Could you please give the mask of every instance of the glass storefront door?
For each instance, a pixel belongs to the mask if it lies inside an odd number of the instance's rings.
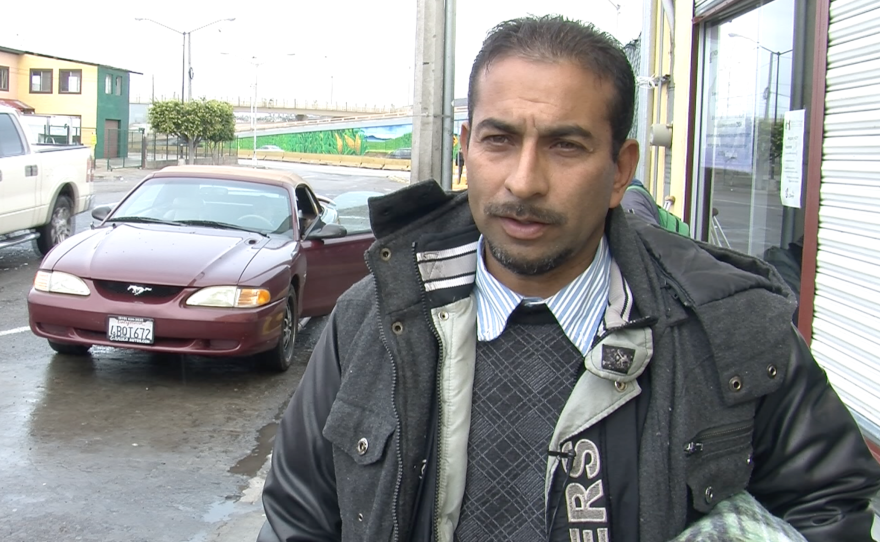
[[[701,218],[702,236],[709,241],[763,258],[772,247],[787,249],[794,228],[789,224],[797,217],[793,209],[786,210],[780,197],[781,160],[784,116],[791,107],[793,92],[795,25],[795,0],[774,0],[737,15],[704,25],[704,30],[698,160],[695,177],[700,188],[696,201]]]

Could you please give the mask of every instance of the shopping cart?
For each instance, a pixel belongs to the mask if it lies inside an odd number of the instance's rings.
[[[718,218],[719,210],[713,207],[712,212],[711,226],[709,232],[709,242],[714,245],[728,248],[732,248],[726,234],[725,234]]]
[[[709,242],[717,246],[722,246],[727,248],[731,248],[730,243],[718,219],[719,209],[712,207],[712,213],[711,226],[709,232]],[[674,196],[667,196],[664,200],[663,207],[666,211],[670,211],[675,203],[676,200]]]

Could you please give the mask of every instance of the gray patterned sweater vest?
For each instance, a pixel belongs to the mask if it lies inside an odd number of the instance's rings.
[[[477,343],[471,425],[468,444],[468,462],[465,493],[455,539],[459,542],[536,541],[546,539],[544,504],[544,482],[548,453],[547,447],[555,425],[577,379],[584,358],[569,340],[545,305],[534,307],[518,307],[511,316],[504,332],[496,340]]]

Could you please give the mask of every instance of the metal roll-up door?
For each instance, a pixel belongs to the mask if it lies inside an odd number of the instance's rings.
[[[694,7],[694,13],[695,17],[701,17],[725,3],[726,0],[696,0]]]
[[[874,0],[831,0],[830,13],[823,152],[821,176],[817,264],[812,343],[813,354],[826,371],[832,384],[872,440],[880,443],[880,4]]]

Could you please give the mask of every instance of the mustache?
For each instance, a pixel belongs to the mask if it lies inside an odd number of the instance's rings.
[[[524,202],[511,203],[489,203],[484,206],[484,212],[487,216],[510,218],[514,218],[525,221],[538,222],[550,225],[560,225],[565,223],[565,217],[559,213]]]

